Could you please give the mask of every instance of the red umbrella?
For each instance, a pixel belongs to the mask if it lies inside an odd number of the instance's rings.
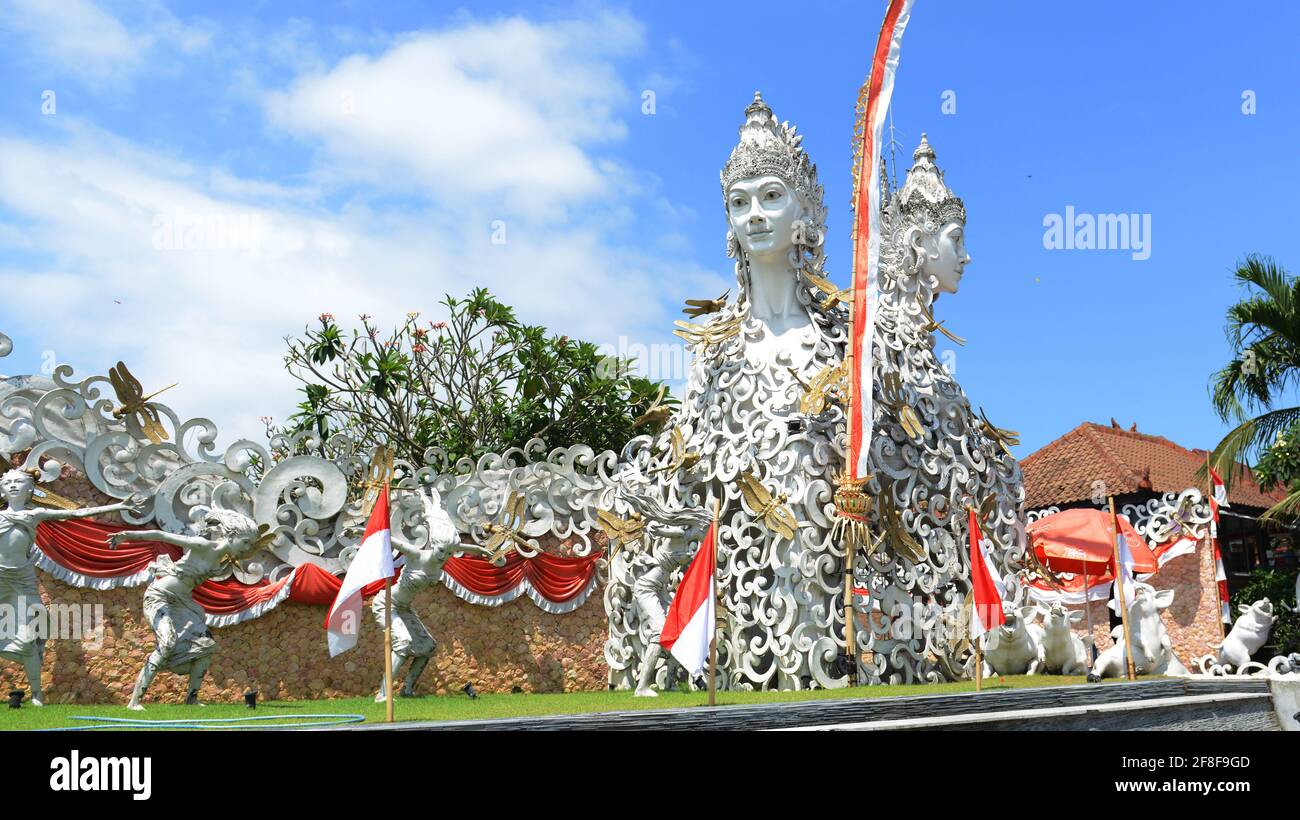
[[[1109,512],[1095,509],[1080,508],[1067,510],[1047,516],[1028,526],[1027,532],[1035,557],[1054,572],[1081,574],[1085,572],[1092,578],[1110,574],[1109,568],[1114,556],[1113,520]],[[1120,531],[1125,537],[1135,563],[1134,573],[1154,573],[1160,566],[1145,540],[1124,517],[1118,517]]]

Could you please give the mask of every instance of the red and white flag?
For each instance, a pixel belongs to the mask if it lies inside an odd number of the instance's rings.
[[[1212,500],[1216,508],[1215,511],[1217,521],[1217,507],[1231,507],[1228,497],[1225,484],[1216,471],[1210,466],[1209,471],[1212,484]]]
[[[660,645],[672,654],[693,677],[700,674],[708,663],[710,643],[715,631],[716,617],[715,601],[716,539],[716,521],[710,527],[695,557],[687,569],[667,614],[660,638]]]
[[[1113,585],[1113,595],[1109,605],[1112,610],[1118,615],[1121,611],[1120,606],[1120,593],[1122,589],[1124,606],[1131,606],[1134,600],[1135,586],[1134,567],[1136,563],[1116,516],[1114,520],[1116,537],[1116,551],[1118,555],[1118,564],[1112,559],[1111,565],[1112,573],[1118,582]]]
[[[858,125],[861,135],[855,151],[854,229],[852,266],[853,334],[850,340],[853,368],[850,374],[852,418],[848,465],[851,479],[862,479],[870,474],[869,455],[873,419],[872,342],[879,288],[878,273],[881,236],[880,181],[881,136],[900,58],[902,37],[914,0],[890,0],[872,58],[869,76],[860,96]]]
[[[1230,597],[1227,578],[1224,564],[1217,539],[1212,540],[1216,570],[1216,579],[1221,610],[1221,620],[1226,623],[1233,623],[1230,606]]]
[[[988,541],[983,538],[975,509],[970,509],[969,513],[970,567],[973,604],[972,621],[970,635],[977,639],[993,627],[1005,624],[1005,617],[1002,607],[1004,591],[1000,577],[988,554]]]
[[[392,554],[388,492],[386,488],[379,495],[368,521],[361,544],[348,568],[338,593],[330,609],[325,623],[330,656],[334,657],[354,647],[357,643],[362,611],[362,591],[367,585],[395,576]]]

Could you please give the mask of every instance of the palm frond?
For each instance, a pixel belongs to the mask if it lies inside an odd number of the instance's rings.
[[[1273,442],[1278,434],[1287,430],[1300,421],[1300,407],[1289,407],[1270,411],[1243,422],[1227,434],[1213,450],[1210,457],[1212,465],[1229,488],[1240,469],[1238,465],[1245,463]],[[1198,470],[1198,479],[1204,480],[1207,476],[1204,466]]]

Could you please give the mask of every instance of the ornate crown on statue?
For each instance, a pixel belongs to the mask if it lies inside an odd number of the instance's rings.
[[[966,223],[966,213],[963,202],[945,185],[943,172],[935,163],[936,155],[923,132],[920,144],[913,153],[914,164],[909,171],[905,182],[893,200],[894,207],[910,222],[922,225],[928,233],[933,233],[949,222]]]
[[[777,176],[791,184],[804,199],[820,201],[820,190],[816,178],[816,168],[800,145],[803,139],[789,123],[778,123],[770,107],[763,101],[759,92],[755,92],[754,100],[745,110],[746,120],[739,130],[740,141],[731,154],[720,175],[724,197],[729,186],[738,180],[771,174]]]

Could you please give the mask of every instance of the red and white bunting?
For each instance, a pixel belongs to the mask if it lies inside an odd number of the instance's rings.
[[[1216,579],[1221,612],[1221,621],[1229,624],[1233,623],[1229,601],[1230,597],[1227,578],[1224,564],[1217,540],[1212,540],[1216,570]]]
[[[326,619],[327,640],[330,656],[335,656],[354,647],[357,643],[361,620],[363,589],[373,583],[395,575],[392,551],[388,492],[386,488],[379,495],[367,523],[362,541],[350,564]]]
[[[871,346],[876,312],[881,225],[879,164],[883,126],[890,102],[900,55],[902,37],[914,0],[890,0],[872,58],[864,105],[859,122],[860,132],[855,171],[853,269],[852,289],[853,333],[850,341],[853,368],[850,374],[852,419],[849,446],[849,472],[852,479],[861,479],[870,474],[868,459],[873,417],[872,375],[873,371]]]

